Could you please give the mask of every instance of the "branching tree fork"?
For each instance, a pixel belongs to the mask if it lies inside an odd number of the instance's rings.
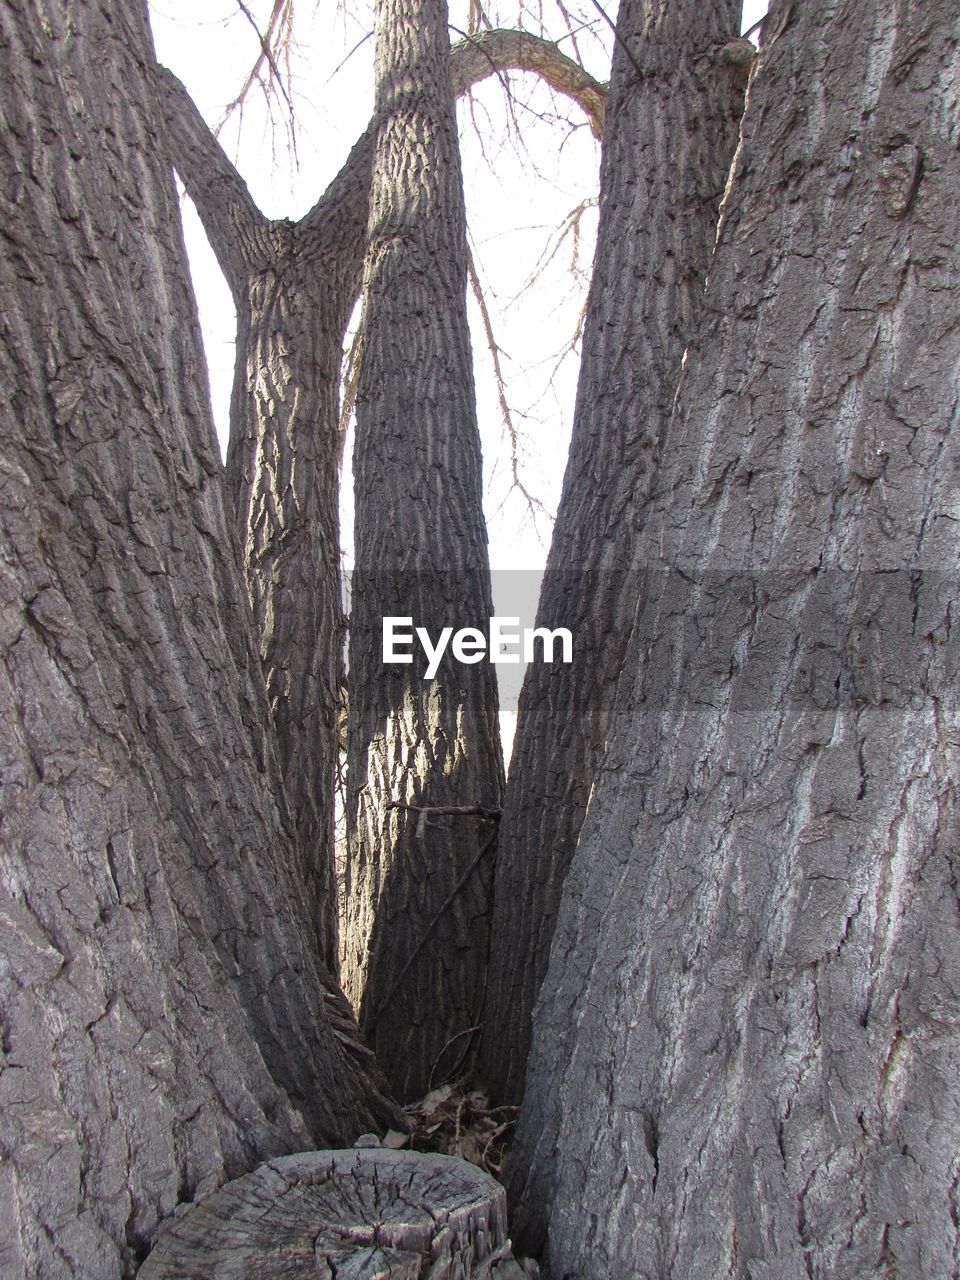
[[[159,72],[170,156],[197,210],[232,293],[237,313],[237,356],[226,467],[245,577],[253,608],[264,671],[288,793],[294,809],[317,929],[326,960],[334,966],[337,954],[337,898],[333,872],[333,804],[343,640],[338,514],[339,468],[342,446],[339,389],[343,339],[361,286],[377,121],[368,127],[330,187],[300,222],[266,219],[179,81],[168,71]],[[514,69],[534,71],[581,106],[595,131],[602,128],[604,88],[548,41],[520,31],[489,31],[460,43],[449,53],[452,89],[458,96],[487,77]]]

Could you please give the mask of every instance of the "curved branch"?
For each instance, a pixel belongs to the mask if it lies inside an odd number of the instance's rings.
[[[234,294],[242,291],[261,255],[258,250],[269,222],[257,208],[245,184],[176,75],[164,68],[158,68],[158,82],[172,161],[200,215],[210,243]],[[451,76],[454,92],[458,97],[491,75],[512,71],[530,71],[576,103],[585,112],[595,137],[602,136],[606,87],[549,41],[520,30],[494,29],[467,38],[451,48]],[[343,274],[346,290],[355,292],[354,282],[365,246],[367,203],[376,126],[373,121],[355,145],[341,171],[299,226],[309,234],[300,247],[322,251],[326,267]]]
[[[492,29],[460,41],[451,48],[451,78],[455,97],[459,97],[491,75],[512,71],[530,71],[580,106],[586,115],[595,138],[600,138],[603,132],[606,86],[589,75],[579,64],[562,53],[556,44],[526,32],[512,29]],[[367,203],[377,123],[374,119],[350,152],[347,161],[318,202],[300,223],[306,231],[319,231],[327,253],[336,245],[348,263],[351,280],[359,269],[366,242]]]
[[[490,75],[508,71],[528,71],[536,74],[554,89],[579,105],[588,118],[592,132],[599,139],[603,133],[606,86],[592,77],[575,61],[560,51],[556,44],[521,30],[495,29],[482,32],[460,42],[451,49],[451,72],[455,95],[459,96]]]
[[[171,160],[198,212],[211,245],[234,296],[243,290],[257,258],[257,248],[268,222],[254,202],[244,181],[221,147],[179,79],[166,68],[158,67],[157,81],[166,131],[166,142]]]

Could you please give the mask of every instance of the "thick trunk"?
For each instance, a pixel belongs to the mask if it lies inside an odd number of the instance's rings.
[[[672,405],[684,351],[701,309],[704,282],[715,238],[719,204],[735,147],[743,98],[743,76],[730,60],[731,42],[739,27],[739,0],[689,0],[665,6],[660,0],[624,0],[620,12],[603,150],[600,220],[570,457],[539,606],[538,625],[572,630],[575,654],[572,664],[530,664],[525,675],[496,866],[489,980],[482,1043],[482,1072],[500,1100],[520,1101],[533,1009],[546,968],[563,884],[606,742],[607,718],[636,606],[639,568],[631,558],[660,439]]]
[[[250,623],[224,514],[222,484],[172,182],[159,157],[145,5],[4,2],[0,7],[2,220],[0,375],[7,393],[0,415],[3,436],[1,733],[2,881],[0,1267],[4,1276],[112,1278],[129,1272],[175,1203],[276,1153],[317,1142],[343,1142],[372,1123],[370,1100],[323,1012],[342,1001],[314,959],[292,866],[295,855]]]
[[[479,1017],[486,952],[486,918],[495,829],[488,818],[460,815],[429,819],[391,803],[413,806],[474,806],[499,810],[502,782],[495,681],[489,664],[464,665],[446,656],[435,679],[426,682],[423,662],[389,667],[381,661],[383,617],[408,616],[436,637],[442,626],[483,626],[492,611],[481,488],[481,464],[465,303],[466,247],[462,188],[444,0],[381,0],[377,13],[379,130],[374,163],[365,279],[364,356],[357,406],[356,489],[356,560],[351,609],[346,913],[342,942],[343,981],[397,1091],[408,1097],[421,1093],[463,1057]]]
[[[957,1203],[960,952],[956,869],[957,687],[957,371],[960,349],[957,6],[890,0],[822,3],[776,5],[765,25],[763,58],[744,121],[744,139],[708,291],[708,320],[690,354],[641,545],[647,569],[605,760],[567,885],[538,1016],[511,1177],[524,1239],[547,1244],[552,1274],[766,1278],[953,1277],[960,1272]]]
[[[287,789],[295,817],[310,899],[322,951],[329,965],[337,961],[337,902],[332,831],[343,642],[338,525],[340,431],[339,380],[343,337],[362,281],[376,125],[371,125],[354,146],[346,164],[315,207],[298,223],[266,220],[175,76],[159,72],[171,156],[202,221],[232,291],[238,314],[237,359],[227,469],[247,585],[257,623],[261,656]],[[459,96],[491,74],[515,69],[535,72],[585,110],[595,133],[602,129],[604,88],[549,42],[523,32],[497,29],[461,43],[449,53],[452,87]]]

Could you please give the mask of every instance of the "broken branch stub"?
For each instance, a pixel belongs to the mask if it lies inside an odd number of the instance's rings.
[[[437,1155],[365,1147],[356,1149],[307,1152],[275,1159],[200,1201],[168,1225],[139,1273],[139,1280],[282,1280],[334,1280],[522,1280],[526,1273],[513,1258],[507,1236],[505,1193],[501,1185],[481,1170],[461,1160]]]

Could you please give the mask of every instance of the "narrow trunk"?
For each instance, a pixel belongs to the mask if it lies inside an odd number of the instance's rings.
[[[339,383],[343,334],[356,289],[338,289],[309,251],[312,242],[291,223],[273,223],[268,229],[275,251],[268,263],[251,273],[238,313],[238,364],[233,396],[226,478],[241,540],[241,555],[284,777],[294,810],[306,884],[306,896],[325,963],[334,971],[337,964],[337,888],[334,870],[334,794],[339,740],[337,728],[343,673],[344,624],[342,615],[339,528]]]
[[[0,1270],[10,1278],[109,1280],[130,1273],[173,1206],[275,1154],[320,1142],[343,1143],[374,1122],[377,1099],[335,1037],[324,1010],[342,1001],[305,941],[308,924],[291,870],[294,853],[259,667],[224,511],[222,484],[172,181],[160,161],[145,5],[4,2],[0,9],[0,170],[5,253],[0,258],[2,407],[0,626],[0,893],[4,962],[0,983]]]
[[[378,134],[374,165],[365,280],[364,355],[357,407],[356,488],[356,560],[351,609],[347,876],[342,958],[344,984],[395,1088],[406,1098],[421,1093],[463,1061],[479,1017],[487,938],[486,921],[495,832],[493,819],[464,815],[430,817],[417,809],[448,805],[499,810],[502,781],[495,681],[489,664],[466,665],[446,656],[435,679],[426,681],[422,659],[392,667],[381,662],[383,617],[404,615],[436,637],[442,627],[484,626],[492,610],[481,489],[481,464],[465,303],[466,253],[463,199],[444,1],[440,0],[380,0],[377,11]]]
[[[960,315],[958,6],[825,1],[776,5],[764,27],[764,53],[744,122],[744,139],[708,291],[708,322],[690,353],[641,546],[647,569],[605,760],[567,885],[537,1022],[512,1176],[521,1236],[547,1246],[552,1275],[738,1278],[944,1277],[958,1274],[957,1184],[960,957],[957,886],[957,603]]]
[[[237,311],[237,356],[226,472],[248,596],[251,602],[282,769],[295,820],[305,894],[325,963],[334,970],[337,963],[337,889],[334,868],[334,797],[344,646],[339,534],[339,385],[343,337],[361,282],[373,137],[369,129],[353,148],[349,160],[317,205],[299,223],[264,218],[179,82],[168,71],[159,72],[171,156],[197,209],[230,287]]]
[[[637,602],[639,567],[633,560],[637,528],[649,491],[659,442],[673,402],[684,349],[696,327],[724,184],[735,149],[745,76],[730,55],[743,55],[742,42],[731,42],[739,28],[740,0],[622,0],[603,145],[600,219],[571,450],[538,612],[538,626],[570,628],[575,639],[572,664],[530,664],[525,675],[500,837],[495,881],[489,980],[482,1039],[482,1075],[500,1099],[516,1103],[522,1095],[533,1008],[546,968],[563,884],[606,742],[608,714]]]

